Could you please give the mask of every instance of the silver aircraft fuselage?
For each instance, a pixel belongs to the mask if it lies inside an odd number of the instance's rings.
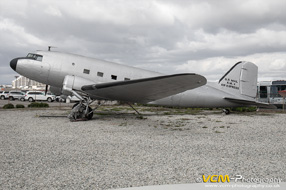
[[[36,81],[58,88],[62,88],[64,80],[67,75],[77,76],[86,79],[87,83],[90,83],[85,85],[104,83],[118,81],[138,79],[159,76],[163,76],[162,73],[155,72],[133,67],[86,57],[72,54],[49,51],[37,51],[35,54],[31,54],[30,57],[20,58],[13,59],[10,63],[11,67],[20,74]],[[209,108],[218,107],[232,107],[241,106],[240,103],[233,102],[225,99],[225,97],[231,97],[237,99],[242,99],[248,101],[255,101],[255,94],[253,97],[253,89],[251,89],[251,93],[244,93],[242,89],[244,80],[241,74],[244,68],[241,66],[240,70],[233,74],[230,72],[236,72],[231,70],[218,82],[208,82],[206,85],[161,99],[150,102],[148,103],[152,104],[168,106],[189,107],[205,107]],[[257,77],[257,73],[253,73],[255,81],[251,81],[250,87],[254,89],[253,84],[256,85]],[[249,62],[245,62],[244,65],[249,65]]]

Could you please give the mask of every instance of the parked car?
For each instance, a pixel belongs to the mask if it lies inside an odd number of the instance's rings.
[[[69,96],[66,98],[66,102],[78,102],[81,100],[75,96]]]
[[[28,91],[25,95],[25,100],[27,100],[31,102],[38,100],[42,101],[46,101],[51,102],[55,100],[55,95],[48,94],[48,92],[45,96],[45,93],[40,91]]]
[[[65,98],[64,98],[61,96],[56,96],[55,99],[55,101],[60,102],[65,102],[66,101]]]
[[[23,101],[24,101],[25,95],[25,93],[20,91],[10,91],[8,95],[8,97],[10,100],[14,100],[17,99]]]
[[[0,98],[3,100],[8,98],[9,91],[0,91]]]
[[[75,96],[68,96],[62,95],[60,96],[56,96],[55,100],[58,102],[67,102],[65,103],[74,102],[78,102],[81,100],[79,99]]]

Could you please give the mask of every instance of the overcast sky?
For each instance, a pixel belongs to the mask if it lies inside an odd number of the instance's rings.
[[[60,51],[73,53],[106,60],[169,74],[187,72],[192,72],[204,75],[209,80],[217,80],[235,63],[242,60],[254,62],[259,68],[259,80],[267,80],[286,79],[286,0],[169,0],[0,0],[0,84],[10,84],[16,74],[9,66],[10,60],[16,57],[26,56],[30,52],[37,50],[46,50],[48,46],[58,47],[53,51]]]

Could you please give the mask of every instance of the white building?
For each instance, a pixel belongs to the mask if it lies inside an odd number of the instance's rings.
[[[35,81],[23,76],[20,76],[18,77],[14,80],[12,82],[12,88],[23,89],[45,89],[45,84],[40,83],[36,81]]]

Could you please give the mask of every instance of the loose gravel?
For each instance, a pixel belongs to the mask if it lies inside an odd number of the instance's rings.
[[[286,179],[286,135],[285,114],[239,114],[223,115],[206,112],[198,115],[162,115],[150,114],[141,120],[130,114],[118,114],[95,115],[93,120],[85,122],[71,122],[65,117],[39,117],[39,115],[67,115],[67,110],[48,110],[14,110],[10,111],[0,110],[0,156],[1,160],[0,169],[0,189],[106,189],[165,184],[195,183],[197,178],[207,175],[219,174],[232,176],[241,175],[246,178],[280,178],[284,183]]]

